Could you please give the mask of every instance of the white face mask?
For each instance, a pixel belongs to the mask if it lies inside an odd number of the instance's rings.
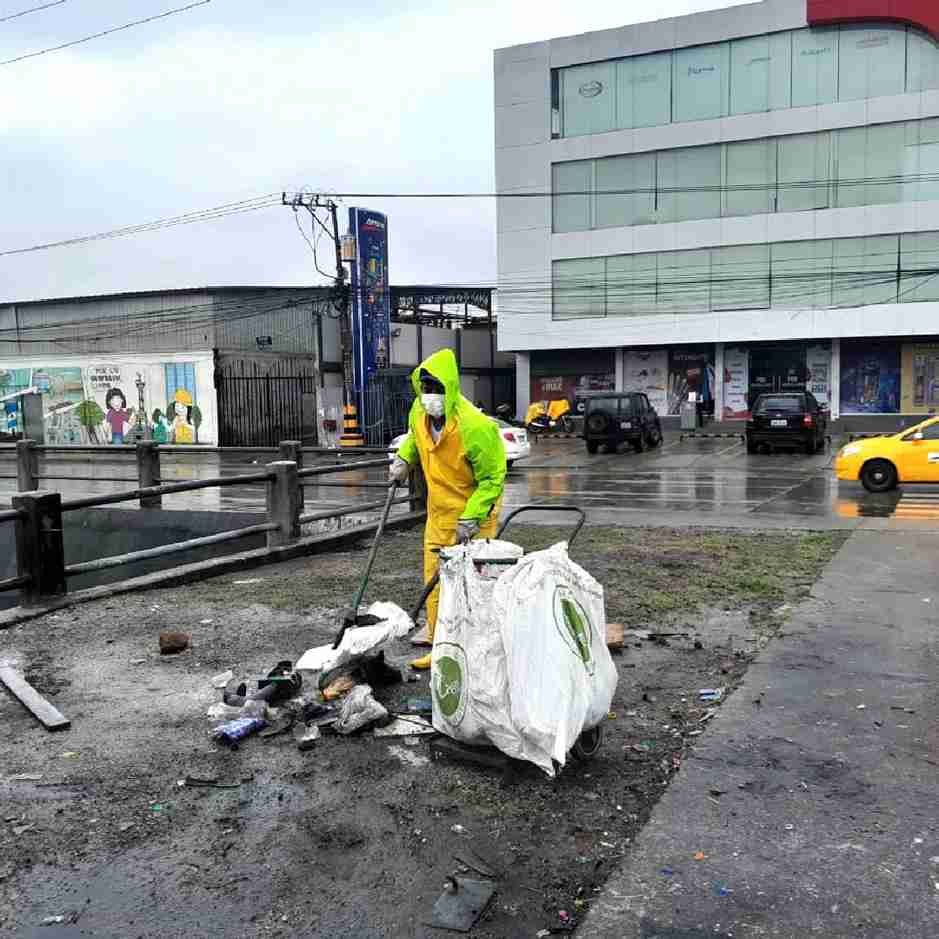
[[[445,396],[441,394],[425,394],[421,394],[421,403],[427,414],[433,418],[439,418],[444,415],[445,407]]]

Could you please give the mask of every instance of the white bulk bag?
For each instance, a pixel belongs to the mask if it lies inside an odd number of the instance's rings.
[[[485,568],[478,573],[472,558],[518,556],[522,550],[505,542],[471,542],[467,548],[447,549],[448,559],[441,564],[441,599],[433,652],[434,727],[456,739],[471,743],[491,742],[509,756],[533,762],[553,776],[555,760],[561,766],[580,733],[601,723],[608,713],[619,676],[607,647],[603,587],[584,570],[569,559],[566,542],[522,558],[513,566]]]

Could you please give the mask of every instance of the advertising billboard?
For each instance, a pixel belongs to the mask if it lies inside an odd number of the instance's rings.
[[[898,413],[900,406],[900,346],[894,342],[859,341],[842,341],[841,354],[840,405],[842,414],[869,413]]]
[[[351,323],[353,338],[353,371],[354,389],[360,397],[370,378],[377,370],[388,366],[390,347],[390,297],[388,273],[388,235],[387,218],[383,213],[354,207],[349,209],[349,225],[356,242],[356,258],[351,267],[352,304],[351,311]]]

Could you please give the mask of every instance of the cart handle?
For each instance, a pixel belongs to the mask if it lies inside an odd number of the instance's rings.
[[[527,505],[516,508],[506,516],[499,528],[495,537],[500,538],[513,520],[519,515],[525,512],[561,512],[576,513],[578,517],[577,521],[570,536],[567,540],[569,546],[572,545],[586,521],[586,514],[580,507],[571,505]]]
[[[496,539],[500,538],[512,520],[520,514],[527,511],[572,512],[578,514],[578,520],[568,540],[568,545],[571,546],[586,521],[586,516],[583,510],[577,506],[567,505],[527,505],[516,508],[504,519],[497,532]],[[427,582],[410,614],[412,621],[416,623],[417,618],[428,597],[439,582],[439,571]]]

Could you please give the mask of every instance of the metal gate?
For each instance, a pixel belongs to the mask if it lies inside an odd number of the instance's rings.
[[[225,358],[217,364],[215,372],[219,414],[219,446],[275,447],[283,440],[299,440],[309,444],[316,442],[315,418],[316,374],[312,361],[300,359],[258,360]]]
[[[407,431],[409,412],[414,399],[414,394],[410,383],[409,370],[393,370],[389,369],[372,375],[363,395],[364,411],[363,431],[368,444],[372,446],[385,446],[396,436]]]

